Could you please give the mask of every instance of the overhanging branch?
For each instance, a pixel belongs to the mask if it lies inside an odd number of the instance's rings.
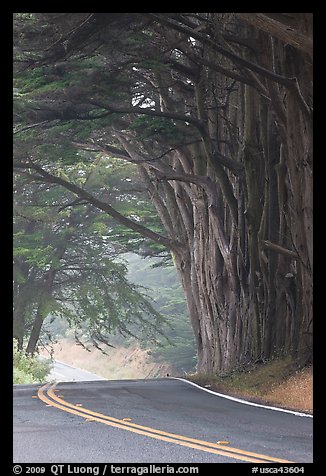
[[[160,23],[165,24],[176,30],[201,41],[211,46],[213,49],[232,61],[239,66],[255,72],[266,78],[276,82],[290,89],[294,89],[294,78],[289,78],[276,73],[242,57],[230,50],[222,46],[207,35],[192,28],[178,22],[164,14],[156,13],[146,13],[146,15],[150,16]]]
[[[296,29],[277,20],[268,16],[270,14],[260,13],[236,13],[237,16],[259,29],[279,39],[285,43],[289,44],[297,49],[306,53],[312,58],[313,54],[313,43],[312,39]]]
[[[47,182],[56,184],[62,186],[76,195],[81,199],[86,201],[92,205],[108,214],[118,222],[128,228],[138,233],[142,236],[162,245],[176,252],[180,250],[181,244],[175,241],[161,235],[153,231],[138,223],[137,223],[122,215],[107,203],[97,198],[82,188],[60,177],[54,175],[46,171],[39,165],[31,161],[23,163],[19,162],[14,162],[14,168],[23,169],[30,169],[35,171]]]

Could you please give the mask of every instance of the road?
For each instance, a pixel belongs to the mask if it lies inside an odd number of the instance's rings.
[[[34,385],[14,385],[14,437],[13,446],[15,463],[220,463],[271,462],[312,462],[312,418],[243,404],[212,394],[181,380],[167,379],[126,380],[119,381],[95,380],[84,382],[56,382],[42,387]]]
[[[84,381],[103,380],[107,380],[100,376],[82,369],[77,368],[57,360],[55,360],[51,371],[49,375],[49,380],[58,382],[63,381]]]

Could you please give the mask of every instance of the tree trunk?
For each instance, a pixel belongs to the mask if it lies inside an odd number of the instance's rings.
[[[48,315],[50,311],[49,306],[49,301],[51,298],[57,270],[56,266],[51,265],[51,267],[44,277],[40,292],[40,295],[29,340],[26,349],[26,354],[30,354],[33,355],[37,348],[37,346],[40,336],[44,320]],[[54,262],[63,258],[67,248],[69,240],[73,235],[75,231],[67,231],[62,242],[58,244],[53,258]],[[70,217],[69,224],[74,225],[74,217],[73,213]]]
[[[32,329],[26,349],[26,354],[30,354],[33,355],[37,347],[44,320],[49,313],[48,306],[48,302],[53,286],[55,275],[56,274],[55,270],[50,270],[47,274],[42,289],[41,289],[39,301],[34,319]]]
[[[311,358],[312,312],[312,125],[311,121],[312,93],[312,14],[291,14],[292,29],[288,25],[288,14],[229,14],[209,13],[197,18],[195,14],[148,14],[147,18],[156,20],[150,36],[143,35],[144,44],[151,45],[153,52],[144,51],[139,65],[131,67],[128,61],[121,63],[123,89],[130,76],[130,95],[126,101],[126,88],[98,102],[99,111],[122,115],[107,132],[105,141],[120,142],[126,153],[118,156],[137,164],[166,232],[163,236],[125,217],[87,191],[43,170],[34,162],[31,166],[45,179],[61,185],[110,215],[122,224],[168,248],[173,252],[182,283],[198,348],[198,370],[207,373],[226,373],[246,364],[281,355],[290,355],[303,362]],[[148,136],[136,133],[134,117],[163,121],[162,137],[155,127],[146,129]],[[34,350],[44,316],[40,307],[29,347]],[[135,90],[145,100],[150,99],[150,107],[133,106]],[[71,46],[81,33],[88,34],[82,27],[70,36]],[[128,57],[128,41],[121,41],[122,57]],[[107,56],[105,64],[111,64],[111,51],[103,47],[102,54]],[[50,292],[54,280],[45,282],[45,292]],[[103,94],[94,83],[94,96]],[[88,89],[82,106],[88,108]],[[165,125],[169,131],[167,144],[164,137]]]

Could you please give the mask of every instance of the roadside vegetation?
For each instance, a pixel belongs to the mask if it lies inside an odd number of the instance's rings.
[[[187,379],[211,390],[258,403],[309,413],[313,413],[313,366],[307,366],[300,369],[293,359],[286,358],[284,359],[275,359],[262,363],[251,366],[250,368],[242,371],[233,372],[224,376],[196,374],[191,374],[187,375]]]
[[[25,355],[23,352],[18,351],[16,346],[14,344],[13,353],[13,384],[26,384],[41,383],[45,382],[48,375],[50,371],[51,366],[49,360],[44,361],[40,361],[36,356],[34,357]]]

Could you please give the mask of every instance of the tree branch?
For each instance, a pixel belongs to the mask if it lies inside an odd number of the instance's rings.
[[[202,134],[204,127],[201,121],[196,118],[182,114],[175,113],[171,112],[160,111],[148,108],[144,108],[132,106],[126,107],[119,107],[111,105],[107,103],[101,103],[97,101],[90,101],[90,104],[94,105],[100,108],[105,109],[110,112],[115,113],[126,113],[146,115],[156,117],[163,117],[191,124],[197,128]]]
[[[108,204],[100,200],[85,190],[78,186],[60,177],[54,175],[46,171],[40,166],[33,162],[29,161],[25,163],[18,162],[14,163],[14,167],[21,169],[31,169],[36,171],[45,181],[62,186],[76,195],[81,199],[85,200],[92,205],[108,214],[118,222],[130,229],[138,233],[143,237],[148,238],[176,252],[180,251],[181,244],[175,241],[161,235],[149,229],[138,223],[137,223],[122,215]]]
[[[268,240],[262,240],[261,242],[264,248],[266,248],[289,257],[289,258],[298,259],[299,259],[299,257],[297,253],[291,250],[289,250],[279,245],[273,243]]]
[[[263,13],[236,13],[237,16],[259,29],[300,50],[308,54],[311,59],[313,56],[313,40],[299,31]]]
[[[165,15],[164,16],[154,13],[146,13],[146,15],[153,17],[157,21],[161,23],[166,24],[172,28],[210,45],[213,49],[231,60],[236,64],[242,67],[255,72],[263,76],[268,79],[278,82],[288,88],[293,89],[294,85],[293,78],[289,78],[275,73],[274,72],[248,60],[221,46],[213,40],[207,35],[179,23]]]
[[[53,120],[46,120],[33,124],[22,127],[19,129],[14,129],[13,134],[18,134],[25,131],[33,128],[45,126],[43,125],[55,122],[59,122],[58,121],[57,119]]]

